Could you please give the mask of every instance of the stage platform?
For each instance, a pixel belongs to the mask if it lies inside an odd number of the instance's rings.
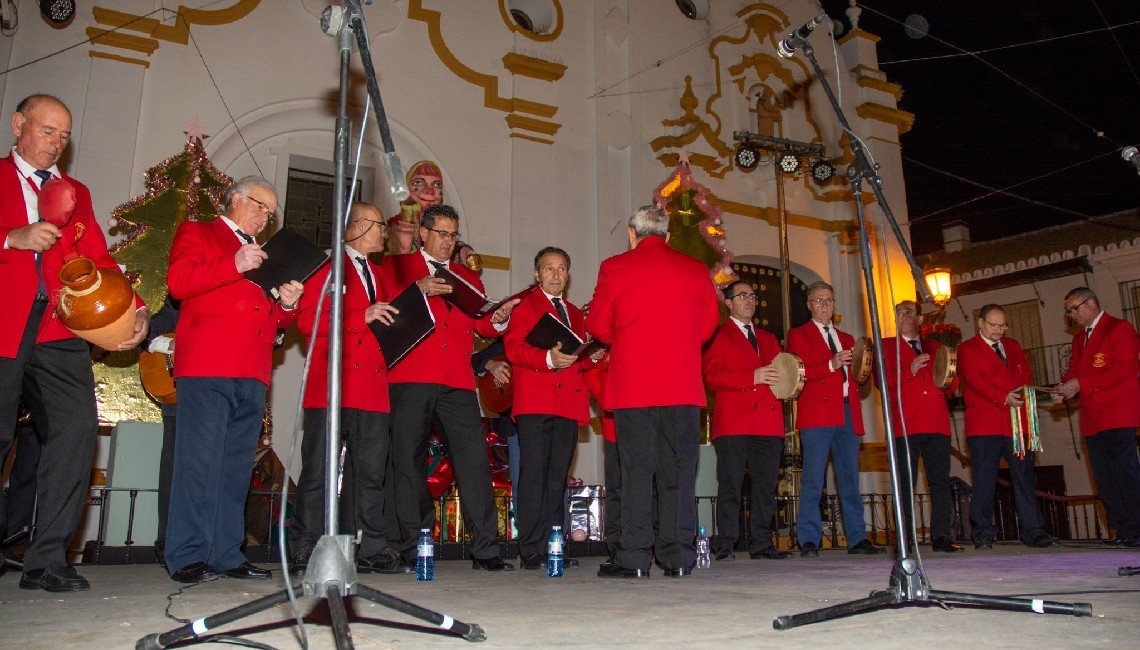
[[[1017,543],[999,543],[993,551],[933,555],[926,546],[925,570],[936,590],[1093,603],[1093,617],[1082,618],[969,608],[911,607],[879,611],[779,632],[771,628],[774,617],[833,605],[886,587],[893,556],[851,556],[842,551],[824,551],[815,559],[749,560],[746,553],[685,578],[669,580],[656,568],[649,580],[602,580],[594,575],[601,558],[586,557],[562,579],[548,578],[542,570],[492,574],[472,570],[469,560],[437,562],[435,582],[418,584],[413,576],[361,576],[363,584],[485,629],[484,648],[593,647],[873,648],[1085,648],[1134,647],[1140,635],[1140,576],[1118,577],[1118,567],[1140,565],[1140,550],[1107,548],[1091,543],[1069,543],[1059,549],[1029,549]],[[133,648],[140,637],[180,626],[163,614],[168,605],[174,617],[201,618],[282,589],[282,582],[221,579],[182,590],[156,565],[82,565],[77,568],[92,584],[91,591],[64,595],[18,589],[18,573],[0,575],[0,647],[23,650],[73,648]],[[348,602],[356,648],[462,648],[469,642],[432,631],[420,632],[419,622],[358,598]],[[301,647],[287,604],[218,630],[279,648]],[[311,649],[335,647],[329,626],[307,625]],[[299,601],[308,621],[328,621],[327,609],[312,598]]]

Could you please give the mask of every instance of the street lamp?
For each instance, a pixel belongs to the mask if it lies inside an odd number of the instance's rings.
[[[924,276],[928,287],[932,295],[935,305],[943,310],[952,298],[949,270],[942,268],[934,268],[924,272]]]

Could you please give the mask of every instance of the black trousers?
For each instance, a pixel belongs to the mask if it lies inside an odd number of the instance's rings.
[[[1119,537],[1131,537],[1140,535],[1140,462],[1137,457],[1136,428],[1119,428],[1102,431],[1086,438],[1094,481],[1107,513],[1109,526]]]
[[[907,484],[913,488],[917,484],[919,459],[923,464],[931,497],[931,541],[951,537],[951,496],[949,476],[950,462],[950,436],[930,433],[920,433],[894,439],[904,520],[908,536],[912,526],[914,503],[911,490],[904,489]],[[907,452],[909,446],[909,463]]]
[[[390,385],[391,405],[391,450],[393,462],[396,514],[400,524],[401,553],[406,557],[414,557],[415,544],[421,528],[431,528],[435,520],[434,508],[426,487],[423,466],[424,453],[433,421],[437,419],[442,428],[440,434],[453,464],[465,524],[473,533],[470,551],[475,558],[486,559],[500,555],[497,538],[497,514],[485,435],[475,392],[436,384],[409,383]]]
[[[622,506],[621,508],[622,485],[621,468],[618,447],[616,443],[605,440],[603,444],[604,460],[605,498],[604,504],[605,538],[607,549],[611,556],[615,556],[620,546],[622,529],[621,524]]]
[[[695,406],[664,406],[614,410],[622,477],[622,535],[616,561],[625,568],[649,570],[652,552],[656,555],[656,560],[667,569],[691,568],[696,562],[694,543],[696,527],[695,480],[699,441],[699,408]],[[653,492],[655,483],[657,488],[658,532],[654,535],[653,514]]]
[[[741,494],[746,467],[751,481],[750,499],[751,507],[749,552],[764,551],[772,546],[772,519],[775,506],[779,467],[783,443],[783,436],[723,435],[715,439],[718,487],[716,507],[717,534],[713,541],[714,548],[732,550],[739,540],[739,523],[741,512]]]
[[[549,415],[519,415],[517,419],[520,450],[518,494],[518,519],[520,555],[524,556],[543,553],[552,526],[563,526],[566,515],[565,503],[566,479],[576,449],[578,422],[567,418]]]
[[[342,498],[340,502],[344,510],[338,524],[344,534],[362,533],[358,554],[363,558],[370,558],[390,548],[387,532],[384,484],[389,455],[389,414],[345,408],[341,412],[342,445],[347,447],[342,495],[351,494],[351,498]],[[326,496],[326,426],[327,410],[305,408],[303,417],[304,435],[301,447],[302,470],[299,476],[290,527],[290,553],[294,556],[312,549],[324,532],[324,507]]]
[[[1009,466],[1018,518],[1020,539],[1026,544],[1045,534],[1044,519],[1036,498],[1036,484],[1033,452],[1027,452],[1024,459],[1020,459],[1012,452],[1012,437],[1007,435],[967,436],[967,442],[970,454],[973,482],[970,509],[972,537],[975,541],[981,538],[995,539],[997,534],[997,528],[993,520],[997,476],[1000,460],[1004,458]]]
[[[165,545],[167,523],[170,501],[170,497],[176,442],[177,410],[176,405],[162,405],[163,439],[160,455],[158,495],[158,528],[155,545],[161,547]]]
[[[31,411],[41,443],[39,463],[37,467],[37,511],[35,537],[25,551],[24,572],[67,565],[69,545],[82,516],[87,494],[98,429],[93,376],[89,347],[86,342],[76,338],[37,344],[35,338],[48,303],[36,300],[15,358],[0,358],[0,456],[5,455],[12,443],[16,428],[20,397]],[[6,513],[0,508],[0,531],[7,527]]]

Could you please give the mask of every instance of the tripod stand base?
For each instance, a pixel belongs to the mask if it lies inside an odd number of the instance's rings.
[[[1042,614],[1065,614],[1080,617],[1092,615],[1092,605],[1088,603],[1065,603],[1036,599],[1016,598],[931,590],[924,577],[917,569],[917,564],[912,558],[897,561],[890,577],[890,586],[887,590],[874,592],[868,597],[798,614],[777,617],[773,622],[773,628],[779,631],[859,613],[891,605],[914,606],[926,606],[935,605],[944,607],[957,604],[977,605],[990,608]]]

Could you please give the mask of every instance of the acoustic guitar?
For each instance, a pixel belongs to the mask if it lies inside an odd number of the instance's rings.
[[[492,374],[488,372],[481,376],[476,376],[477,393],[484,410],[498,414],[511,408],[513,401],[513,381],[500,386]],[[506,359],[504,355],[495,356],[493,360],[502,361]]]
[[[140,353],[139,364],[140,379],[145,392],[160,404],[176,404],[176,393],[173,372],[173,354],[167,354],[144,351]]]

